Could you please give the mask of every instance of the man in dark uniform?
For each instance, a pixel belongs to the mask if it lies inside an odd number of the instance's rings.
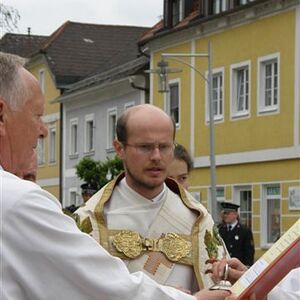
[[[91,198],[97,191],[97,187],[89,183],[85,183],[81,185],[82,193],[81,193],[83,201],[83,204]],[[73,204],[63,209],[64,213],[68,214],[69,215],[73,214],[80,206],[75,206],[77,205]]]
[[[253,236],[251,230],[247,227],[239,223],[239,218],[238,211],[239,205],[227,202],[222,202],[221,205],[223,207],[222,216],[223,223],[219,227],[219,232],[225,243],[229,253],[231,257],[235,257],[239,259],[242,263],[248,266],[252,265],[254,261],[254,251],[255,253]]]

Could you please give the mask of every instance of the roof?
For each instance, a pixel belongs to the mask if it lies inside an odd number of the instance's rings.
[[[98,74],[88,77],[69,86],[67,90],[59,98],[54,101],[57,102],[64,102],[65,98],[74,93],[80,91],[82,91],[94,86],[102,87],[123,78],[127,78],[129,76],[138,74],[142,73],[145,68],[149,66],[149,58],[144,56],[140,56],[142,57],[137,58],[119,66],[115,66],[115,67]]]
[[[213,1],[209,0],[205,0],[201,2],[198,0],[189,0],[190,4],[191,4],[190,9],[183,19],[173,26],[166,25],[169,15],[172,11],[168,11],[164,7],[164,19],[159,22],[152,27],[148,30],[144,32],[139,41],[139,45],[143,45],[154,39],[195,26],[208,22],[212,20],[244,9],[246,8],[255,6],[264,2],[268,2],[268,0],[258,0],[252,1],[245,3],[236,3],[232,2],[229,6],[227,10],[216,13],[213,12]]]
[[[0,40],[0,51],[4,52],[18,55],[24,57],[30,57],[32,53],[36,52],[48,38],[47,36],[34,35],[22,34],[6,33]]]
[[[94,74],[99,73],[137,58],[139,54],[137,42],[143,33],[150,28],[144,27],[113,25],[108,25],[90,24],[67,21],[52,34],[39,52],[45,55],[56,81],[56,86],[61,87],[71,84]]]

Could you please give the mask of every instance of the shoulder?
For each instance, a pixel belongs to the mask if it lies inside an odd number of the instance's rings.
[[[239,223],[238,224],[237,226],[239,226],[240,230],[247,232],[251,232],[251,229],[247,226],[243,224]]]
[[[165,182],[169,190],[178,196],[188,209],[192,210],[196,210],[200,212],[200,213],[205,216],[209,214],[206,208],[198,201],[194,198],[192,194],[185,189],[174,180],[171,178],[167,178]]]
[[[16,176],[2,170],[0,171],[0,175],[2,183],[0,187],[0,190],[3,197],[1,197],[1,202],[4,213],[10,210],[15,210],[19,207],[44,205],[49,205],[60,209],[60,204],[58,200],[52,195],[33,182],[25,180],[23,180]]]

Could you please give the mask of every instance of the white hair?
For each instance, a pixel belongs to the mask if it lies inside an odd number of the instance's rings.
[[[19,110],[28,98],[30,92],[26,86],[26,85],[20,74],[20,70],[24,67],[26,60],[16,55],[0,52],[0,97],[4,99],[12,110]]]

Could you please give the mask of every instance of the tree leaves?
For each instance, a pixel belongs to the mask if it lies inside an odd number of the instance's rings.
[[[116,156],[112,159],[108,159],[105,161],[96,161],[89,157],[85,157],[81,159],[77,165],[75,166],[76,170],[76,175],[85,182],[91,184],[99,189],[116,176],[123,171],[123,164],[121,160]]]

